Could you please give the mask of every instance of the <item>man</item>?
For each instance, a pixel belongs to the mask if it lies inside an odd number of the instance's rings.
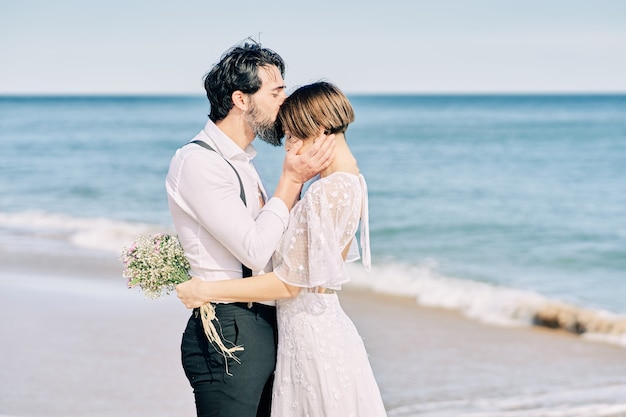
[[[256,136],[275,145],[281,142],[275,123],[279,108],[286,97],[284,79],[285,64],[278,54],[255,43],[246,43],[228,50],[205,77],[205,87],[211,108],[207,124],[194,140],[177,151],[172,159],[166,181],[168,201],[175,228],[190,264],[192,275],[207,280],[240,279],[245,276],[269,272],[271,256],[289,221],[289,211],[297,198],[303,183],[331,164],[334,139],[322,135],[311,149],[301,155],[297,155],[301,142],[292,147],[285,157],[281,176],[273,196],[269,200],[252,162],[256,152],[251,144]],[[219,340],[209,341],[205,335],[201,318],[196,310],[189,319],[181,344],[183,368],[193,388],[198,416],[242,417],[269,416],[272,374],[274,369],[276,350],[276,320],[274,302],[262,303],[216,303],[214,323]],[[223,349],[242,347],[232,359]]]

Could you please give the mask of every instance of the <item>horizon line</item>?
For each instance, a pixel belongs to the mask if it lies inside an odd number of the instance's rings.
[[[378,92],[356,91],[352,92],[344,91],[347,96],[462,96],[615,96],[626,95],[626,90],[620,91],[603,91],[481,91],[444,91],[438,92],[434,91],[412,92]],[[73,97],[174,97],[205,97],[205,93],[179,92],[6,92],[8,93],[0,92],[0,98],[22,97],[43,98],[64,97],[68,98]]]

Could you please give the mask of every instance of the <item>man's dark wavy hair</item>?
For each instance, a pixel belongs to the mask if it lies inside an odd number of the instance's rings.
[[[276,66],[284,78],[285,66],[283,59],[275,52],[262,46],[256,42],[249,40],[242,44],[233,47],[224,53],[219,62],[204,76],[204,85],[210,105],[210,111],[209,118],[214,122],[224,119],[233,106],[232,93],[238,90],[248,94],[253,94],[261,88],[261,81],[258,74],[259,67]]]

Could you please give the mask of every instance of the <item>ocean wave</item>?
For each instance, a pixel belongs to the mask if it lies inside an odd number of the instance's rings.
[[[556,329],[561,329],[578,334],[590,340],[604,342],[626,347],[626,317],[606,311],[572,305],[531,291],[445,276],[439,272],[437,262],[432,259],[417,265],[402,264],[397,262],[377,263],[370,274],[355,265],[347,265],[351,269],[352,285],[364,287],[380,293],[412,297],[419,305],[458,311],[469,318],[493,325],[510,326],[538,325]],[[16,237],[27,238],[28,242],[63,241],[76,247],[103,251],[118,255],[140,235],[159,233],[173,233],[173,229],[167,226],[145,223],[118,221],[105,218],[84,218],[38,211],[12,213],[0,212],[0,243],[14,244]]]
[[[43,241],[64,241],[79,248],[91,249],[120,254],[123,248],[131,244],[140,235],[164,232],[171,233],[172,229],[166,226],[144,223],[118,221],[105,218],[83,218],[60,214],[47,213],[42,211],[27,211],[11,213],[0,212],[0,227],[3,231],[3,240],[8,241],[11,236],[31,237]]]
[[[560,300],[546,297],[536,292],[446,276],[439,272],[437,262],[432,259],[417,265],[400,264],[393,262],[383,263],[373,266],[370,274],[353,265],[349,266],[352,278],[351,285],[367,288],[379,293],[409,297],[414,298],[419,305],[428,307],[441,308],[458,311],[466,317],[489,324],[504,326],[527,326],[534,325],[560,329],[580,335],[590,340],[604,342],[626,347],[626,317],[609,312],[565,303]]]

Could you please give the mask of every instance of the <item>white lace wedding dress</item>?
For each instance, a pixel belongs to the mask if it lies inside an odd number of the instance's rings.
[[[273,259],[275,272],[283,281],[302,288],[299,295],[293,299],[279,300],[277,306],[279,337],[272,405],[272,417],[385,417],[386,413],[362,340],[352,322],[341,308],[336,292],[349,279],[344,263],[360,258],[355,236],[360,220],[361,226],[360,238],[363,262],[368,270],[370,265],[367,192],[366,184],[363,176],[337,172],[312,183],[302,200],[294,206],[288,228]],[[345,262],[341,252],[348,246],[349,250]]]

